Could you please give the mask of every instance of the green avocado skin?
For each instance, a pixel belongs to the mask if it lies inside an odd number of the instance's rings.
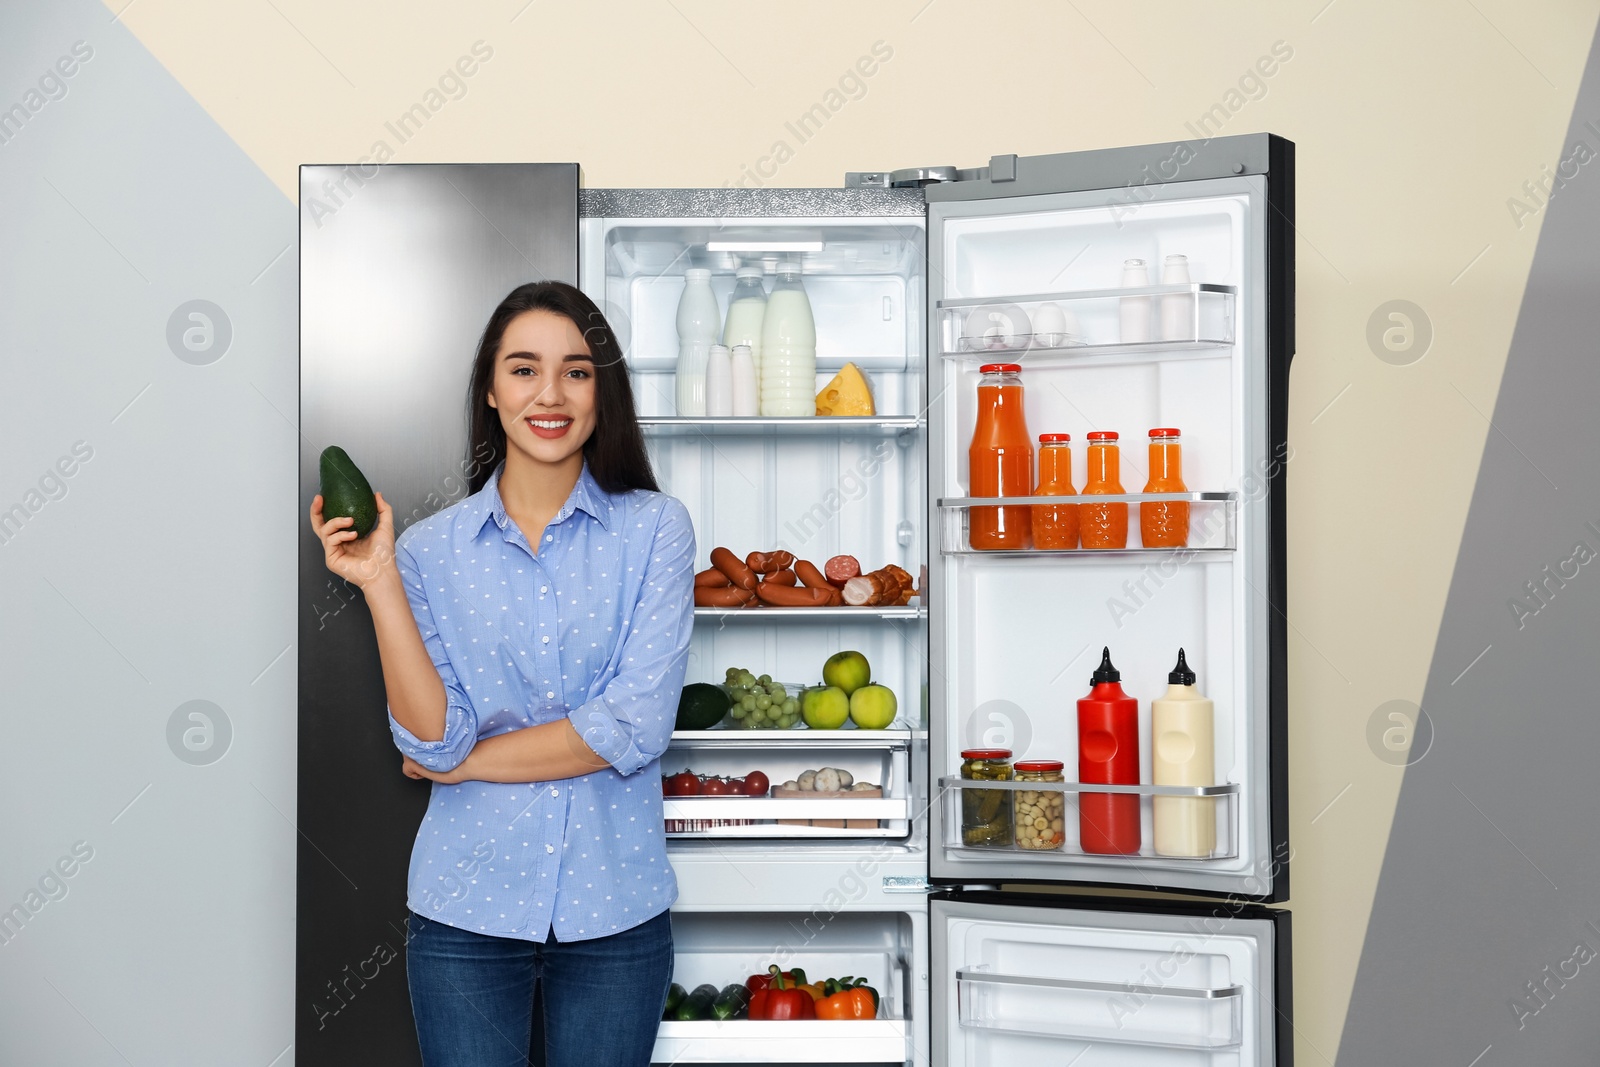
[[[366,478],[342,448],[338,446],[330,446],[322,452],[320,459],[320,475],[324,521],[346,516],[354,519],[354,528],[359,538],[364,538],[378,524],[378,510],[374,494]]]

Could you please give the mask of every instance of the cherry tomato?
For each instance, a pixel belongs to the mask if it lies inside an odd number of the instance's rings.
[[[664,783],[664,794],[670,796],[690,796],[699,794],[701,790],[700,779],[690,771],[686,770],[666,779]]]
[[[732,791],[729,782],[723,778],[713,777],[707,777],[701,783],[699,792],[703,795],[712,796],[729,795]]]
[[[753,797],[767,796],[770,788],[770,781],[767,775],[760,771],[753,771],[745,776],[743,791],[745,795]]]

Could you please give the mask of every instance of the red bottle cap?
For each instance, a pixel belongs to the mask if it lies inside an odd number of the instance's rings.
[[[1055,772],[1063,770],[1063,762],[1055,760],[1028,760],[1018,762],[1013,766],[1016,771],[1025,773],[1034,772]]]
[[[983,365],[979,368],[981,373],[1020,373],[1022,369],[1021,365],[1012,363],[996,363]]]
[[[1181,436],[1179,428],[1152,428],[1149,432],[1150,439],[1167,438],[1175,438]]]
[[[1096,431],[1088,433],[1087,437],[1091,441],[1105,441],[1114,442],[1118,440],[1118,433],[1110,431]]]
[[[1013,753],[1008,749],[970,749],[961,751],[962,760],[984,760],[1009,759]]]
[[[1041,443],[1057,443],[1070,442],[1071,438],[1070,434],[1058,433],[1039,434],[1039,439]]]

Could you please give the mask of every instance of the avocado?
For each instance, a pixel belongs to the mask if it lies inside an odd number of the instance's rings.
[[[322,452],[320,459],[320,475],[324,521],[347,515],[355,520],[353,526],[359,538],[363,538],[377,526],[379,516],[374,494],[366,478],[340,446],[330,446]]]
[[[705,683],[691,683],[683,687],[674,728],[681,730],[702,730],[711,729],[725,717],[731,707],[731,701],[728,695],[721,687]]]

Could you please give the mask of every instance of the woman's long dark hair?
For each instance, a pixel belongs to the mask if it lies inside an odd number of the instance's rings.
[[[506,437],[497,411],[486,402],[494,378],[495,358],[509,322],[522,313],[539,309],[565,316],[577,326],[590,350],[595,374],[596,426],[582,450],[592,477],[607,492],[618,493],[637,488],[659,492],[636,414],[631,387],[620,344],[600,310],[583,291],[562,282],[546,281],[521,285],[506,296],[494,310],[478,344],[467,395],[469,437],[467,466],[471,493],[479,491],[506,454]]]

